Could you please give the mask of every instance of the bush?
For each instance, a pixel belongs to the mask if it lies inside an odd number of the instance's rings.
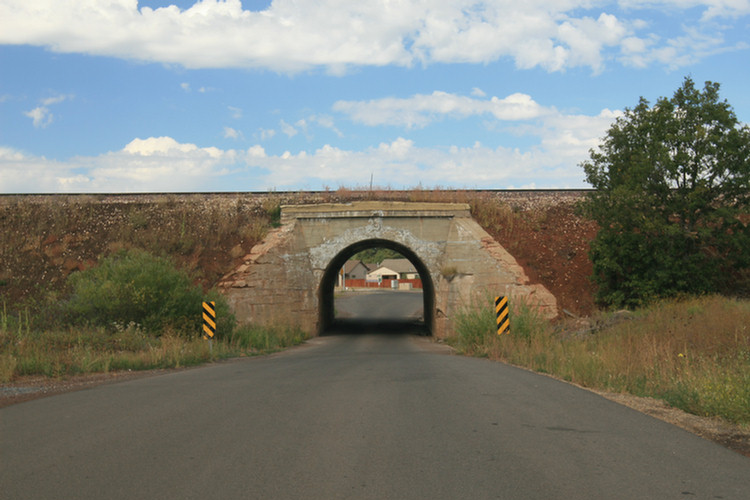
[[[192,283],[190,276],[185,272],[177,269],[169,258],[158,257],[141,250],[125,250],[101,260],[98,266],[73,274],[68,278],[73,293],[66,307],[74,323],[83,323],[115,329],[135,324],[150,334],[160,334],[166,330],[171,330],[182,335],[197,335],[201,328],[201,303],[205,300],[216,300],[217,317],[222,318],[219,328],[225,333],[234,327],[234,320],[224,299],[215,292],[211,292],[205,299],[201,288]]]
[[[593,186],[583,207],[600,228],[590,251],[599,304],[615,307],[639,307],[660,298],[721,292],[740,294],[746,291],[750,260],[750,226],[746,223],[750,204],[750,127],[741,123],[727,102],[719,98],[719,84],[707,82],[703,90],[696,89],[692,80],[687,78],[671,99],[661,98],[652,106],[643,97],[635,108],[629,109],[612,125],[598,150],[592,150],[590,160],[582,163],[587,182]]]

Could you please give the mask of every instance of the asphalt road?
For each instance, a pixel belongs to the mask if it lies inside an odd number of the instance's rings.
[[[371,292],[354,291],[339,293],[335,299],[334,307],[336,312],[336,317],[343,318],[352,318],[370,320],[418,320],[423,318],[423,294],[418,291],[394,291],[384,290]]]
[[[423,294],[419,291],[403,291],[382,290],[378,291],[351,291],[337,294],[334,305],[336,319],[333,326],[329,329],[328,334],[393,334],[408,333],[427,334],[424,324],[423,311]]]
[[[398,499],[748,499],[750,495],[750,460],[711,442],[567,384],[495,362],[446,354],[428,339],[406,335],[359,335],[324,336],[291,351],[268,357],[237,360],[45,398],[0,409],[0,499],[25,499]]]

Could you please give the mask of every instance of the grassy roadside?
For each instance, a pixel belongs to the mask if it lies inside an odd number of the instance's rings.
[[[714,416],[750,428],[750,301],[711,296],[662,302],[630,314],[604,314],[594,319],[593,328],[574,331],[562,325],[550,325],[522,303],[511,303],[511,333],[500,337],[494,332],[494,312],[489,303],[482,307],[468,307],[456,317],[456,333],[448,342],[460,352],[469,355],[488,357],[549,374],[593,389],[651,397],[663,400],[675,407],[699,416]]]
[[[119,371],[184,367],[226,358],[271,353],[303,342],[308,337],[301,330],[286,328],[261,328],[249,326],[241,326],[235,329],[229,337],[213,341],[211,346],[197,334],[193,336],[180,335],[176,332],[166,332],[159,336],[148,335],[133,325],[122,327],[113,332],[103,328],[74,328],[47,330],[37,330],[30,328],[30,322],[22,316],[18,318],[9,318],[4,312],[0,317],[0,383],[10,382],[19,377],[31,375],[39,375],[62,378],[73,375]]]

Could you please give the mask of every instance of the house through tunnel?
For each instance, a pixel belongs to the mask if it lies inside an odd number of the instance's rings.
[[[319,287],[319,331],[320,335],[373,333],[384,334],[408,334],[431,335],[434,321],[435,293],[430,273],[425,265],[412,250],[401,244],[388,240],[373,239],[362,241],[345,248],[331,261],[325,271]],[[361,260],[379,260],[375,264]]]

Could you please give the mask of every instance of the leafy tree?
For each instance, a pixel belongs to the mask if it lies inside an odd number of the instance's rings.
[[[690,77],[686,79],[671,99],[661,98],[652,106],[642,97],[635,108],[625,110],[608,131],[597,150],[590,150],[590,159],[582,163],[588,183],[595,188],[584,204],[585,212],[599,223],[600,229],[590,249],[599,302],[605,305],[636,306],[655,298],[685,293],[691,294],[735,290],[747,281],[750,258],[750,233],[748,211],[750,196],[750,129],[740,124],[730,105],[719,97],[719,83],[706,82],[703,90],[696,89]]]
[[[201,287],[195,286],[187,272],[176,269],[172,261],[165,257],[158,257],[141,250],[126,250],[102,259],[95,267],[70,275],[69,280],[73,292],[68,304],[68,310],[76,322],[109,327],[120,326],[125,327],[133,323],[150,333],[159,334],[167,327],[185,335],[198,335],[201,329],[201,305],[204,300],[216,302],[217,316],[217,335],[230,333],[234,325],[234,319],[224,298],[213,291],[205,299]]]
[[[354,255],[352,259],[361,261],[368,264],[378,264],[387,259],[396,259],[403,258],[402,255],[395,251],[387,248],[376,247],[363,250]]]

